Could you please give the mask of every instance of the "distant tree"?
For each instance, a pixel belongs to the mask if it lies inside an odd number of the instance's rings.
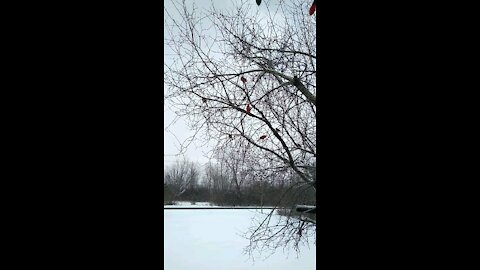
[[[225,195],[229,189],[229,179],[228,175],[219,164],[208,163],[205,168],[205,174],[206,184],[210,192],[210,201],[219,205],[223,205],[225,203],[224,198]]]
[[[164,184],[171,193],[174,200],[178,200],[182,194],[184,194],[187,190],[191,190],[195,189],[198,183],[199,179],[199,170],[196,164],[185,159],[184,160],[180,160],[170,166],[165,168],[164,175]]]

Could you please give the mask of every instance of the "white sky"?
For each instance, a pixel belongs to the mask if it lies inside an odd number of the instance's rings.
[[[165,100],[164,107],[164,167],[170,165],[178,159],[181,159],[186,156],[189,160],[201,163],[208,161],[204,156],[202,149],[194,144],[191,144],[183,155],[179,156],[180,147],[180,143],[193,134],[193,131],[189,129],[186,123],[183,119],[178,119],[175,123],[176,117],[174,112],[167,102]],[[173,7],[172,0],[165,0],[164,6],[171,14],[175,14]],[[172,56],[167,54],[167,48],[164,46],[165,61],[167,64],[171,62]],[[194,2],[193,0],[186,0],[187,5]],[[167,18],[167,16],[164,9],[164,18]]]
[[[180,142],[182,142],[190,136],[194,134],[194,131],[190,130],[183,119],[179,119],[173,125],[176,116],[173,110],[169,107],[167,103],[164,103],[164,167],[170,165],[178,159],[185,157],[192,161],[198,162],[200,164],[204,164],[208,162],[208,159],[205,154],[212,148],[210,147],[203,146],[196,142],[191,143],[183,155],[179,156]],[[214,0],[215,7],[220,10],[233,6],[232,1],[218,0]],[[171,14],[175,14],[175,10],[173,8],[172,0],[165,0],[164,6]],[[210,7],[212,2],[203,0],[202,2],[196,1],[197,8],[206,8]],[[165,54],[165,62],[171,62],[172,55]],[[186,5],[193,6],[194,0],[186,0]],[[165,47],[163,53],[167,53]],[[166,14],[164,14],[164,15],[166,19]]]
[[[212,142],[210,147],[203,146],[199,143],[192,142],[183,155],[179,156],[180,142],[182,142],[190,136],[194,134],[194,131],[189,129],[185,121],[182,119],[177,120],[173,125],[172,123],[176,118],[174,111],[169,107],[166,100],[164,104],[164,167],[170,165],[177,160],[185,157],[192,161],[196,162],[202,165],[208,162],[208,158],[206,157],[206,153],[211,150],[213,145],[216,142]],[[213,3],[217,10],[226,10],[233,6],[235,2],[239,3],[239,0],[204,0],[200,1],[190,0],[184,0],[188,6],[193,6],[194,1],[197,8],[197,10],[209,8]],[[247,3],[253,5],[261,12],[266,9],[269,3],[275,4],[277,0],[266,1],[262,1],[261,5],[257,6],[254,0],[248,0]],[[175,16],[175,10],[172,1],[182,1],[180,0],[166,0],[163,5],[169,12]],[[165,61],[166,64],[171,63],[173,56],[169,54],[166,47],[164,47]],[[167,17],[164,9],[164,16]]]

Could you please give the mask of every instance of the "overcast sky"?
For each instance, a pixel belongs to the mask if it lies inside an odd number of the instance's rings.
[[[202,164],[206,163],[208,160],[205,156],[209,149],[204,146],[203,147],[194,142],[190,144],[185,153],[179,156],[180,144],[181,143],[190,136],[193,135],[194,131],[189,129],[184,119],[178,119],[170,105],[167,101],[164,104],[164,166],[170,165],[178,159],[185,157],[192,161]],[[164,3],[164,8],[175,17],[178,17],[173,6],[172,0],[166,0]],[[169,54],[168,48],[164,47],[165,60],[166,64],[170,63],[173,56]],[[215,1],[222,5],[226,4],[231,4],[230,1]],[[195,1],[193,0],[186,0],[187,5],[192,6]],[[203,4],[210,4],[210,1],[202,1]],[[166,13],[163,18],[167,18]],[[196,5],[200,4],[197,1]]]
[[[187,157],[189,160],[204,164],[209,161],[206,156],[207,152],[211,150],[214,142],[212,142],[210,146],[203,146],[195,142],[191,143],[184,155],[178,156],[181,143],[195,132],[189,129],[186,123],[183,119],[176,119],[175,113],[166,101],[164,104],[164,166],[171,165],[175,160]],[[231,0],[204,0],[200,1],[190,0],[186,0],[187,6],[193,6],[194,1],[198,9],[208,8],[213,3],[218,11],[227,10],[234,5],[235,1]],[[178,17],[173,6],[172,0],[165,0],[164,4],[164,8],[171,14]],[[262,4],[258,8],[256,5],[255,0],[245,0],[250,4],[255,6],[260,12],[271,2],[278,2],[274,0],[268,1],[262,1]],[[165,62],[166,64],[171,63],[173,56],[169,53],[168,48],[164,47]],[[182,1],[180,0],[173,0],[174,1]],[[167,18],[166,14],[163,15]]]
[[[176,119],[176,116],[171,107],[167,102],[165,102],[164,109],[164,166],[170,165],[178,159],[181,159],[186,156],[189,160],[204,164],[208,162],[207,153],[213,147],[203,146],[195,141],[191,143],[184,154],[178,157],[180,146],[180,142],[182,142],[190,136],[194,134],[194,131],[189,129],[186,123],[183,119]],[[220,10],[229,8],[233,6],[233,2],[228,0],[214,0],[215,7]],[[173,7],[172,0],[165,0],[164,6],[173,16],[177,16]],[[208,8],[212,2],[207,0],[200,1],[202,2],[196,1],[196,6],[199,8]],[[171,62],[172,56],[168,53],[168,49],[164,47],[165,62]],[[187,5],[192,6],[195,0],[186,0]]]

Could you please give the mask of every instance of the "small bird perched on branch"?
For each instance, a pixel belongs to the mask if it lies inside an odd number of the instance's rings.
[[[241,76],[241,78],[240,78],[243,83],[245,84],[246,82],[247,81],[245,77]]]
[[[250,113],[251,109],[250,104],[247,103],[246,109],[247,113]]]
[[[262,140],[266,138],[267,136],[268,135],[263,135],[261,136],[260,136],[259,140]]]
[[[313,15],[314,11],[315,13],[316,8],[316,4],[317,0],[314,0],[309,10],[309,14],[310,16]]]

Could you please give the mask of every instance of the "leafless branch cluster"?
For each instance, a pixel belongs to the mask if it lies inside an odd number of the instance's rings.
[[[316,221],[308,217],[287,215],[287,216],[274,215],[272,211],[263,218],[253,220],[256,224],[243,236],[250,240],[250,244],[244,249],[244,253],[248,254],[250,258],[255,259],[257,253],[267,257],[273,254],[279,249],[283,249],[284,253],[293,250],[298,254],[301,245],[307,246],[316,245]]]
[[[183,194],[189,188],[194,188],[198,184],[199,178],[199,170],[195,163],[187,160],[178,161],[174,164],[168,167],[167,168],[164,173],[164,185],[168,185],[169,188],[173,195],[171,199],[174,200]]]

